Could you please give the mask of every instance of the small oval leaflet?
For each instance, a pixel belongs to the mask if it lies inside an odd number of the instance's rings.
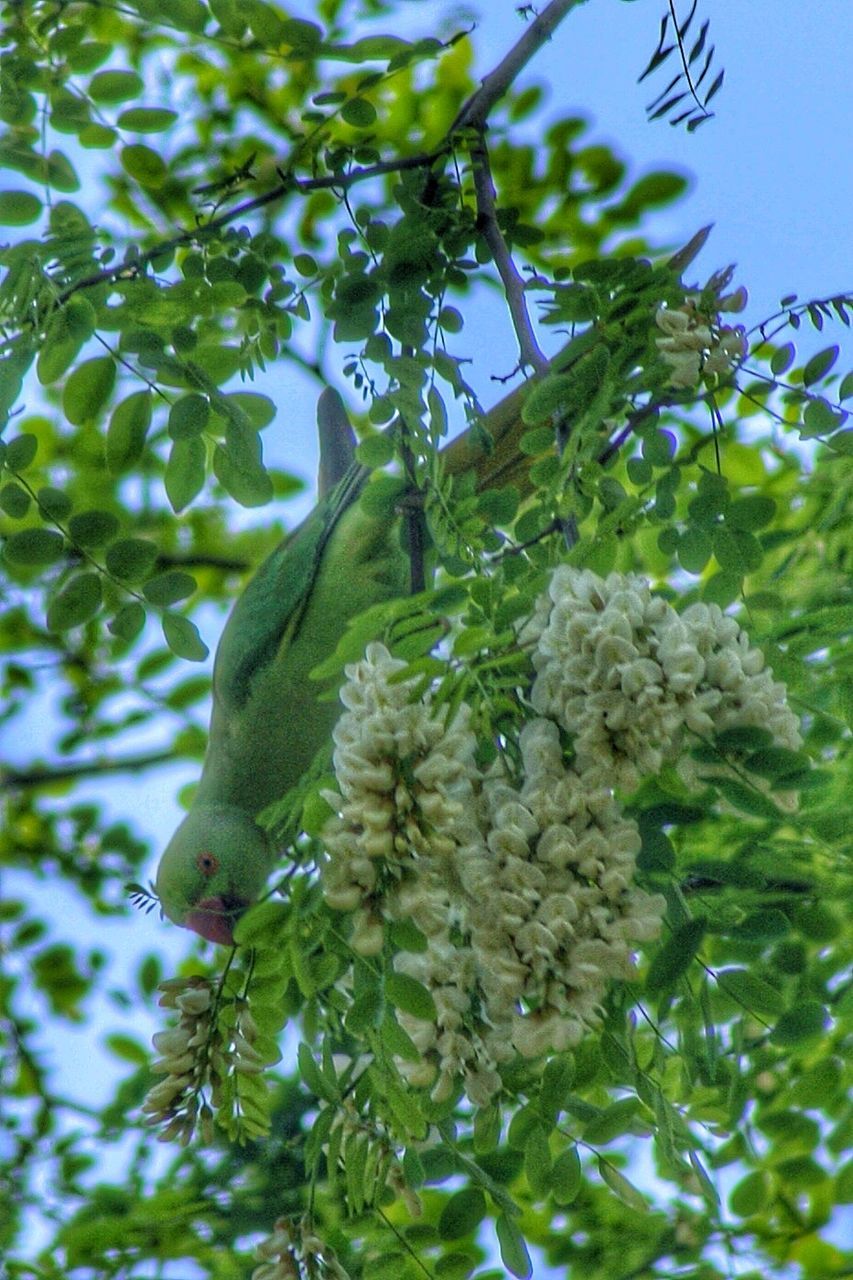
[[[453,1194],[442,1209],[438,1224],[438,1231],[441,1238],[445,1240],[459,1239],[473,1232],[486,1215],[486,1202],[482,1191],[475,1187],[467,1187]]]
[[[190,574],[182,571],[172,570],[157,575],[146,582],[143,589],[143,593],[148,601],[155,606],[168,606],[177,603],[193,594],[197,586],[195,578]]]
[[[151,392],[143,390],[131,394],[118,404],[111,415],[106,438],[106,451],[107,467],[112,474],[119,474],[133,466],[143,452],[152,414]]]
[[[203,440],[196,438],[175,440],[172,446],[165,470],[164,482],[166,493],[173,510],[180,512],[191,503],[203,487],[205,478],[206,449]]]
[[[385,989],[387,997],[394,1006],[414,1017],[427,1021],[434,1021],[438,1015],[432,995],[424,985],[409,975],[401,972],[390,973],[386,980]]]
[[[86,572],[77,574],[69,580],[47,608],[47,627],[53,631],[64,631],[83,624],[96,614],[102,603],[102,588],[100,575],[94,572]]]
[[[137,581],[145,577],[151,570],[157,558],[158,550],[157,545],[148,540],[139,538],[123,538],[112,543],[107,550],[105,558],[106,567],[110,573],[123,581]]]
[[[143,80],[136,72],[121,70],[109,70],[96,73],[89,82],[89,95],[95,102],[116,103],[131,98],[143,90]]]
[[[37,437],[31,433],[24,433],[8,442],[5,454],[5,465],[8,470],[18,472],[27,468],[36,456],[38,445]]]
[[[112,540],[119,530],[119,521],[111,512],[98,510],[80,512],[70,518],[68,528],[71,539],[79,547],[91,548],[104,545]]]
[[[30,566],[51,564],[59,559],[63,552],[64,540],[60,534],[52,530],[36,528],[12,534],[6,541],[4,547],[4,556],[10,563]]]
[[[166,643],[175,655],[191,661],[203,661],[208,655],[209,649],[201,639],[196,625],[183,616],[172,612],[165,612],[162,618],[162,627]]]
[[[115,382],[116,366],[112,356],[94,358],[83,362],[70,374],[63,391],[63,410],[70,424],[78,426],[95,418],[111,393]]]

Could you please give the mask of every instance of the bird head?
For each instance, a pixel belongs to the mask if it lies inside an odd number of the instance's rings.
[[[256,900],[264,885],[273,861],[273,850],[268,836],[246,812],[234,806],[196,804],[173,835],[160,860],[156,878],[156,890],[164,914],[175,923],[221,945],[233,945],[233,928],[242,913]]]

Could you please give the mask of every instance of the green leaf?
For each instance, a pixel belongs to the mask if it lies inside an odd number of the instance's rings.
[[[0,507],[6,514],[15,519],[23,518],[27,513],[31,504],[31,499],[29,493],[17,483],[8,483],[0,491]]]
[[[167,496],[174,511],[179,513],[191,503],[203,487],[205,478],[206,449],[203,440],[196,438],[175,440],[172,445],[165,470],[164,483]]]
[[[742,812],[766,819],[780,819],[783,815],[772,800],[763,793],[744,784],[734,778],[708,778],[717,788],[722,796],[734,807]]]
[[[676,441],[674,435],[668,431],[656,430],[643,435],[641,446],[643,458],[655,467],[668,467],[674,455],[676,448]]]
[[[766,750],[772,747],[774,739],[770,731],[760,726],[746,725],[732,727],[717,734],[714,739],[715,744],[724,754],[732,753],[742,755]]]
[[[102,103],[117,103],[135,96],[141,92],[144,86],[142,78],[134,71],[106,70],[95,74],[90,81],[88,91],[89,95],[94,101]]]
[[[216,445],[213,456],[213,469],[217,478],[229,494],[241,505],[250,508],[267,504],[273,496],[272,482],[262,464],[260,442],[256,434],[247,428],[242,431],[229,423],[225,446]]]
[[[828,448],[841,455],[848,456],[853,455],[853,430],[837,431],[826,442]]]
[[[731,1211],[739,1217],[749,1217],[762,1211],[768,1205],[770,1194],[770,1180],[768,1174],[761,1170],[755,1170],[741,1179],[731,1192],[728,1203]]]
[[[635,1096],[617,1100],[605,1108],[584,1126],[583,1135],[584,1141],[594,1145],[604,1145],[629,1132],[632,1121],[640,1106],[639,1100]]]
[[[792,1046],[822,1034],[828,1025],[829,1019],[825,1007],[818,1001],[806,999],[782,1015],[772,1031],[770,1038],[773,1043],[783,1046]]]
[[[598,1171],[603,1181],[614,1193],[621,1202],[630,1208],[642,1213],[647,1213],[649,1208],[648,1204],[645,1198],[621,1172],[603,1158],[599,1156],[598,1165]]]
[[[110,355],[87,360],[74,369],[66,381],[63,391],[63,409],[68,422],[78,426],[95,419],[112,392],[116,374],[116,363]]]
[[[10,563],[28,566],[45,565],[53,563],[62,556],[64,548],[64,538],[57,532],[48,529],[34,528],[14,533],[7,538],[4,545],[4,556]]]
[[[672,987],[689,967],[698,952],[705,934],[707,925],[702,917],[688,920],[676,930],[655,954],[650,965],[646,980],[646,989],[650,992],[661,992]]]
[[[453,1194],[444,1206],[437,1225],[439,1236],[444,1240],[453,1240],[462,1238],[474,1232],[486,1215],[486,1203],[483,1191],[476,1187],[467,1187]]]
[[[72,500],[65,491],[49,486],[38,488],[36,496],[38,506],[43,515],[50,518],[55,524],[65,520],[72,509]]]
[[[178,117],[176,112],[167,109],[138,107],[125,110],[118,116],[117,124],[121,129],[139,133],[147,133],[160,132],[168,128]]]
[[[531,1190],[537,1198],[543,1197],[549,1189],[552,1164],[547,1132],[542,1124],[537,1124],[531,1128],[524,1146],[524,1172]]]
[[[29,433],[24,433],[8,442],[5,454],[5,465],[10,471],[19,472],[27,468],[35,458],[38,447],[38,441],[36,435]]]
[[[170,606],[183,600],[193,594],[197,586],[195,578],[191,574],[181,571],[167,571],[150,578],[144,585],[143,594],[150,603],[156,606]]]
[[[313,1093],[315,1097],[326,1101],[332,1104],[337,1104],[340,1100],[340,1091],[333,1080],[329,1079],[321,1070],[309,1046],[301,1041],[297,1051],[297,1059],[300,1076],[305,1087]]]
[[[207,398],[197,393],[189,393],[173,403],[169,412],[168,429],[170,436],[175,440],[194,438],[204,432],[210,418],[210,404]]]
[[[560,1154],[553,1164],[550,1179],[550,1189],[556,1203],[562,1207],[570,1205],[576,1198],[582,1185],[582,1167],[576,1144]]]
[[[785,372],[792,364],[796,356],[796,350],[794,344],[788,343],[777,349],[771,358],[770,363],[771,372],[776,376],[778,376]]]
[[[271,423],[276,416],[277,408],[275,403],[270,397],[256,392],[240,391],[228,394],[225,398],[228,404],[235,407],[246,419],[251,428],[256,431],[261,430]]]
[[[345,102],[340,113],[345,123],[356,128],[368,128],[375,123],[377,116],[376,109],[370,101],[362,97],[354,97]]]
[[[751,1012],[776,1016],[782,1012],[785,1003],[783,995],[768,982],[752,974],[748,970],[739,968],[721,969],[717,974],[717,981],[720,988]]]
[[[812,398],[804,409],[802,425],[800,429],[800,439],[808,439],[827,435],[835,431],[842,421],[842,416],[833,410],[826,400],[819,398]]]
[[[725,514],[725,521],[727,525],[733,528],[750,531],[764,527],[772,522],[776,511],[776,502],[771,498],[764,495],[757,494],[747,496],[736,500],[730,505]]]
[[[406,973],[392,972],[386,977],[385,990],[388,1000],[397,1008],[421,1020],[433,1022],[437,1020],[438,1014],[432,995],[424,985]]]
[[[240,919],[234,927],[234,940],[240,945],[250,944],[261,946],[274,945],[278,937],[291,918],[291,909],[288,903],[275,899],[269,899],[251,907]]]
[[[360,463],[371,470],[383,467],[392,461],[394,457],[394,443],[392,438],[386,434],[377,433],[359,442],[356,452],[356,457]]]
[[[347,1013],[344,1021],[347,1029],[353,1035],[360,1036],[369,1030],[380,1025],[383,1019],[384,1009],[384,1002],[382,990],[378,986],[362,992],[355,998]]]
[[[42,210],[42,202],[35,194],[22,190],[0,192],[0,225],[13,226],[19,226],[31,224],[40,217]]]
[[[567,373],[547,376],[534,386],[524,402],[522,417],[524,424],[535,426],[548,421],[562,413],[567,402],[573,398],[573,376]]]
[[[499,1144],[501,1129],[501,1113],[499,1108],[495,1103],[491,1103],[486,1106],[478,1108],[474,1116],[472,1136],[474,1154],[482,1155],[495,1150]]]
[[[130,144],[123,147],[120,154],[121,164],[127,174],[144,186],[154,188],[162,186],[166,178],[167,172],[166,164],[158,153],[144,144]]]
[[[751,533],[735,528],[725,526],[714,531],[714,554],[722,570],[739,574],[743,576],[759,568],[763,557],[761,545]]]
[[[63,631],[83,624],[96,614],[102,604],[102,588],[100,575],[94,572],[85,572],[74,575],[51,602],[47,612],[47,627],[53,631]]]
[[[762,748],[748,756],[744,762],[744,767],[751,772],[773,781],[810,771],[811,762],[807,754],[773,746]]]
[[[834,345],[818,353],[807,361],[803,371],[803,386],[809,386],[821,379],[834,365],[839,355],[839,347]]]
[[[152,415],[152,395],[147,389],[133,393],[118,404],[111,415],[106,437],[106,453],[107,467],[112,474],[117,475],[131,469],[143,453]]]
[[[145,623],[146,615],[144,607],[138,602],[134,601],[122,607],[108,624],[109,631],[119,639],[128,643],[132,642],[141,631]]]
[[[105,557],[105,564],[110,573],[124,582],[135,582],[147,576],[155,564],[158,554],[157,545],[149,540],[131,537],[116,540],[108,547]]]
[[[712,539],[708,531],[698,526],[689,526],[679,538],[677,550],[679,562],[686,571],[695,574],[701,573],[711,556],[713,548]]]
[[[631,188],[621,204],[626,211],[639,214],[645,209],[659,206],[673,201],[687,189],[687,180],[679,174],[665,171],[657,171],[643,177]]]
[[[68,528],[71,539],[78,547],[89,548],[105,545],[114,538],[119,528],[119,521],[112,513],[98,510],[91,510],[74,515],[70,518]]]
[[[83,344],[91,337],[95,327],[95,311],[88,299],[76,294],[52,317],[48,324],[37,362],[37,375],[42,385],[48,385],[61,377],[75,360]]]
[[[169,648],[177,656],[192,661],[203,661],[208,657],[209,649],[201,638],[197,628],[187,617],[171,612],[165,612],[162,617],[162,625],[164,637]]]
[[[524,1238],[516,1222],[506,1212],[502,1212],[496,1217],[495,1228],[502,1260],[508,1271],[519,1280],[529,1280],[533,1273],[531,1261]]]

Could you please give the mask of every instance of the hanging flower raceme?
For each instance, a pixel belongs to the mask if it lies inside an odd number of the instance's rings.
[[[622,809],[618,794],[674,762],[689,781],[693,776],[689,747],[734,727],[762,727],[783,748],[799,745],[798,723],[786,705],[785,692],[739,626],[716,606],[694,605],[680,615],[640,577],[612,573],[607,579],[565,565],[558,567],[521,638],[531,648],[535,677],[527,695],[538,715],[522,727],[512,772],[501,756],[485,777],[474,765],[475,742],[464,708],[451,721],[382,645],[370,645],[364,661],[347,668],[343,715],[334,734],[338,792],[327,795],[336,810],[323,835],[329,857],[322,877],[330,906],[354,913],[353,948],[365,954],[384,948],[386,921],[412,920],[427,941],[420,950],[396,952],[393,967],[427,988],[432,1013],[397,1012],[421,1059],[397,1063],[410,1083],[430,1088],[437,1101],[450,1095],[460,1080],[471,1102],[482,1106],[501,1089],[500,1066],[516,1055],[535,1057],[576,1044],[600,1019],[609,986],[634,974],[637,946],[659,936],[666,900],[636,886],[639,827]]]
[[[169,979],[160,984],[160,1006],[179,1012],[179,1024],[153,1036],[154,1047],[162,1055],[152,1066],[153,1072],[164,1078],[147,1093],[142,1109],[151,1125],[165,1125],[158,1138],[162,1142],[176,1140],[187,1146],[198,1126],[207,1145],[213,1142],[213,1107],[220,1107],[225,1080],[232,1074],[261,1074],[265,1063],[251,1045],[258,1033],[245,1001],[234,1005],[233,1027],[225,1034],[215,1020],[215,992],[211,981],[200,977]]]
[[[452,856],[470,818],[476,768],[473,761],[476,741],[468,726],[468,709],[464,706],[449,725],[445,708],[434,708],[428,698],[414,698],[417,680],[394,680],[407,664],[392,657],[379,643],[369,645],[364,660],[345,669],[348,678],[340,696],[346,709],[334,729],[334,766],[339,790],[325,795],[337,813],[323,834],[328,858],[323,870],[324,895],[333,908],[356,912],[352,946],[362,954],[376,954],[383,945],[383,922],[406,914],[427,936],[444,927],[451,907]]]
[[[561,565],[553,573],[547,596],[527,629],[526,638],[535,641],[533,660],[537,675],[530,697],[536,710],[561,725],[572,737],[578,770],[599,785],[632,790],[643,776],[656,774],[664,763],[677,763],[685,777],[692,776],[687,750],[690,735],[708,738],[736,726],[765,727],[778,745],[795,749],[801,743],[796,720],[787,705],[785,687],[773,679],[760,650],[752,647],[744,631],[716,605],[693,604],[681,615],[660,597],[651,594],[648,583],[636,576],[613,573],[603,580],[592,572]]]
[[[746,355],[747,345],[743,327],[723,325],[719,313],[741,311],[746,304],[746,291],[742,287],[727,295],[721,294],[731,278],[732,268],[714,275],[703,290],[688,293],[679,307],[659,307],[655,317],[656,324],[664,336],[656,338],[656,346],[670,370],[668,381],[671,386],[686,389],[697,388],[704,379],[712,375],[724,376]]]

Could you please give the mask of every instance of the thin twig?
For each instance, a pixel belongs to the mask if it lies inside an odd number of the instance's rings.
[[[481,82],[480,87],[462,107],[450,129],[450,134],[469,127],[481,132],[494,106],[504,95],[522,70],[539,49],[551,36],[566,14],[583,0],[551,0],[544,10],[528,25],[522,38],[513,46],[502,60]]]
[[[85,777],[116,773],[133,773],[174,760],[174,749],[169,749],[114,758],[102,758],[92,761],[53,766],[34,765],[23,769],[3,769],[0,773],[0,792],[40,788]]]
[[[478,214],[478,225],[489,248],[502,281],[514,329],[517,337],[522,365],[531,367],[542,374],[548,367],[548,361],[538,344],[530,321],[525,294],[525,283],[517,269],[497,220],[496,207],[497,194],[494,186],[486,142],[482,132],[471,150],[472,167]]]
[[[580,0],[551,0],[542,13],[531,22],[520,39],[463,106],[444,139],[434,150],[352,169],[347,172],[300,180],[290,174],[282,173],[282,180],[267,192],[252,198],[194,228],[182,231],[143,253],[126,259],[120,264],[91,274],[69,285],[57,297],[53,309],[63,306],[73,295],[83,290],[136,277],[142,269],[159,257],[187,245],[199,242],[246,216],[283,199],[291,193],[306,194],[320,189],[345,190],[361,182],[387,174],[428,167],[450,151],[454,133],[469,127],[482,131],[491,109],[508,90],[514,80],[542,45],[549,39],[562,19]]]

